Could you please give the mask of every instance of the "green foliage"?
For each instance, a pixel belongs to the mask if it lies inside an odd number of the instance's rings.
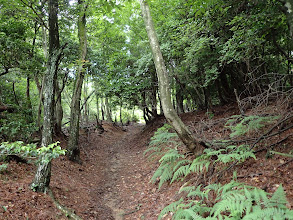
[[[211,164],[228,164],[236,161],[238,162],[242,162],[249,158],[256,158],[252,150],[249,149],[247,145],[242,145],[238,146],[234,145],[229,146],[224,149],[218,149],[218,150],[210,148],[209,149],[205,149],[203,154],[195,158],[194,160],[186,159],[186,156],[180,153],[177,148],[178,144],[178,139],[173,139],[178,135],[174,133],[169,133],[170,125],[164,125],[163,127],[159,128],[151,139],[150,145],[148,149],[143,153],[145,154],[150,153],[148,157],[151,159],[155,157],[155,156],[160,157],[159,161],[160,165],[155,172],[151,180],[154,184],[159,178],[159,190],[163,184],[168,181],[175,182],[173,181],[183,180],[187,176],[192,173],[202,173],[207,172]]]
[[[284,190],[281,184],[272,196],[260,189],[253,187],[245,186],[244,184],[233,181],[225,185],[215,184],[204,187],[199,186],[196,188],[193,186],[183,187],[180,192],[187,192],[188,194],[186,199],[181,198],[180,200],[173,203],[164,208],[160,214],[158,219],[162,219],[167,214],[171,212],[173,215],[172,219],[176,220],[179,219],[234,219],[232,220],[243,219],[293,219],[293,211],[288,209],[286,206],[287,202]],[[214,204],[211,206],[207,204]]]
[[[10,141],[19,140],[23,140],[28,141],[32,134],[33,133],[38,129],[35,124],[36,123],[32,123],[28,122],[27,116],[26,116],[22,113],[7,113],[3,119],[0,119],[0,125],[1,125],[0,129],[0,133],[2,137],[6,140]]]
[[[254,115],[248,116],[234,115],[227,121],[226,126],[231,129],[232,133],[231,132],[230,137],[232,137],[244,135],[248,133],[256,131],[266,126],[267,125],[272,123],[280,117],[278,116],[260,116]]]
[[[37,148],[36,144],[27,144],[27,145],[20,141],[16,141],[18,142],[11,142],[13,143],[5,142],[1,143],[0,146],[0,154],[5,156],[6,155],[15,155],[19,156],[23,158],[36,158],[38,163],[42,161],[47,162],[51,161],[51,160],[60,156],[61,155],[65,155],[66,150],[61,149],[58,142],[51,144],[47,147],[45,146],[38,148]]]
[[[3,163],[5,164],[1,164],[0,167],[0,173],[4,173],[7,169],[8,167],[8,163]]]

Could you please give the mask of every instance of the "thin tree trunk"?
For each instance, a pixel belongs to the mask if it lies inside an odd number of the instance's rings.
[[[79,53],[80,64],[78,68],[76,81],[73,94],[71,103],[70,124],[69,138],[67,150],[67,156],[69,160],[74,161],[80,163],[80,150],[78,145],[79,133],[80,108],[80,102],[82,86],[85,73],[84,65],[87,52],[86,24],[86,11],[87,7],[82,0],[78,0],[78,4],[81,9],[78,20],[78,34],[80,46],[79,47]]]
[[[30,95],[30,78],[31,77],[27,76],[26,96],[27,100],[27,109],[29,109],[28,120],[29,123],[32,123],[33,122],[33,118],[32,105]]]
[[[41,146],[47,146],[53,142],[53,127],[54,105],[54,90],[55,82],[57,77],[57,73],[59,61],[61,57],[61,52],[59,42],[58,15],[57,17],[58,7],[58,0],[49,0],[49,50],[48,65],[47,70],[45,74],[44,87],[44,117]],[[49,186],[51,174],[51,161],[46,161],[43,157],[39,164],[33,181],[31,185],[33,190],[41,192],[45,192],[46,188]]]
[[[89,99],[88,92],[87,87],[88,89],[88,83],[86,79],[86,83],[84,85],[84,104],[85,102],[84,107],[84,119],[87,125],[88,125],[89,121],[88,109],[88,105],[87,100]]]
[[[61,134],[62,132],[62,125],[63,113],[61,94],[62,92],[60,88],[59,89],[59,85],[57,81],[56,83],[56,94],[57,98],[55,114],[56,121],[56,125],[55,130],[57,134]],[[60,94],[60,98],[59,96]]]
[[[179,137],[186,146],[190,151],[196,154],[200,153],[202,150],[202,146],[203,144],[198,141],[194,139],[191,133],[178,116],[175,111],[172,105],[168,74],[166,68],[160,48],[158,39],[156,34],[149,7],[145,0],[140,0],[140,3],[143,16],[151,48],[156,69],[158,79],[160,95],[164,114],[167,120],[172,126],[176,131]]]
[[[96,99],[97,113],[97,120],[99,120],[100,116],[100,112],[99,103],[99,99],[97,91],[96,93]]]
[[[15,90],[15,82],[12,83],[12,88],[15,102],[19,107],[19,104],[17,96]]]
[[[101,98],[101,108],[102,120],[104,121],[105,120],[105,116],[104,105],[103,98]]]
[[[111,112],[109,104],[108,97],[105,97],[105,108],[107,120],[108,122],[112,122],[112,119]]]
[[[45,75],[42,80],[42,83],[41,88],[39,94],[38,112],[37,121],[37,125],[40,131],[41,131],[41,122],[42,106],[43,100],[44,98],[43,93],[45,81]]]
[[[119,114],[121,126],[123,126],[122,113],[122,106],[123,106],[121,101],[120,105],[120,109]]]

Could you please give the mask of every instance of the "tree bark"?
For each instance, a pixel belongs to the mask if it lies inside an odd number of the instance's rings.
[[[49,53],[47,70],[45,74],[44,87],[44,120],[43,125],[41,145],[43,146],[47,146],[53,142],[53,127],[54,105],[54,88],[57,75],[58,66],[61,55],[62,50],[60,50],[59,38],[58,19],[57,13],[58,11],[58,0],[49,0]],[[45,192],[47,187],[49,187],[50,180],[51,174],[51,161],[47,161],[42,159],[38,166],[34,179],[31,186],[33,190],[41,192]]]
[[[149,7],[145,0],[139,0],[140,2],[142,13],[144,20],[152,52],[157,74],[159,86],[160,96],[164,114],[167,120],[172,126],[175,130],[182,141],[190,151],[196,154],[201,153],[203,144],[199,142],[201,141],[196,141],[189,130],[178,116],[172,105],[171,98],[170,88],[168,75],[162,54],[160,48],[158,39],[156,34]]]
[[[99,99],[98,92],[96,92],[96,99],[97,113],[97,120],[99,120],[100,116],[100,112],[99,103]]]
[[[109,104],[108,97],[105,97],[105,106],[107,121],[109,122],[113,122],[112,119],[110,108]]]
[[[77,78],[75,83],[74,92],[72,98],[71,104],[70,123],[69,139],[68,143],[67,152],[67,156],[69,160],[80,163],[80,150],[78,145],[79,133],[80,109],[80,103],[83,80],[85,75],[85,60],[87,52],[87,48],[86,25],[86,11],[87,7],[82,0],[78,0],[78,4],[81,9],[80,10],[78,21],[78,25],[79,49],[79,53],[80,64],[78,68],[77,74]]]
[[[56,120],[55,131],[57,134],[61,134],[62,132],[62,125],[63,113],[61,94],[62,92],[57,81],[56,82],[56,103],[55,116]]]
[[[34,122],[33,121],[33,116],[32,105],[30,95],[30,78],[31,77],[27,76],[27,81],[26,92],[26,96],[27,102],[26,100],[27,104],[26,102],[27,109],[29,109],[29,111],[27,121],[30,123]]]

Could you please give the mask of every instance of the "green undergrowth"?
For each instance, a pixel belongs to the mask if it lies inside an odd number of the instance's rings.
[[[13,155],[17,156],[21,158],[30,159],[34,159],[37,163],[44,162],[48,162],[60,156],[61,155],[65,155],[65,150],[61,149],[58,142],[51,144],[46,147],[45,146],[41,147],[38,148],[36,144],[25,144],[21,141],[17,141],[15,142],[10,143],[8,142],[4,142],[0,143],[0,159],[1,161],[5,161],[7,157]],[[5,163],[1,165],[0,170],[6,170],[8,164]]]
[[[227,184],[214,184],[206,186],[195,186],[191,184],[193,181],[185,181],[191,174],[195,174],[204,176],[213,175],[210,173],[218,173],[233,163],[240,163],[250,158],[257,159],[249,145],[229,145],[227,140],[222,140],[221,147],[205,149],[202,155],[195,158],[190,157],[182,149],[177,135],[172,129],[170,125],[165,125],[156,131],[150,142],[149,147],[144,153],[151,160],[159,160],[159,166],[151,179],[152,183],[158,183],[159,190],[165,182],[171,184],[176,181],[184,181],[184,187],[178,192],[183,194],[182,198],[166,207],[162,211],[158,219],[160,219],[172,212],[172,219],[266,219],[293,219],[293,212],[286,207],[287,201],[282,185],[271,195],[260,189],[251,186],[247,186],[234,180]],[[255,132],[276,121],[279,117],[241,116],[233,116],[227,121],[226,125],[231,129],[231,133],[230,137],[239,137],[253,131]]]
[[[212,184],[205,187],[199,186],[198,187],[190,186],[182,188],[179,192],[184,192],[187,194],[185,198],[182,197],[181,199],[169,205],[162,210],[158,218],[159,220],[171,212],[173,215],[172,219],[176,220],[183,219],[208,219],[212,220],[225,219],[238,220],[242,219],[246,220],[267,219],[273,219],[277,220],[288,219],[293,219],[293,211],[287,208],[287,201],[283,187],[280,185],[276,191],[271,195],[262,190],[255,187],[247,186],[241,183],[232,180],[230,183],[222,185],[220,184]]]

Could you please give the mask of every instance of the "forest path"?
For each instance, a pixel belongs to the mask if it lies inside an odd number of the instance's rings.
[[[127,220],[140,219],[155,220],[162,209],[168,204],[174,200],[175,188],[169,185],[163,186],[159,192],[157,189],[157,185],[149,183],[155,168],[153,162],[149,162],[143,155],[144,150],[147,149],[150,137],[157,128],[162,126],[164,120],[157,120],[156,122],[147,127],[135,123],[125,127],[125,131],[118,127],[106,122],[102,123],[105,130],[104,134],[99,134],[99,130],[92,130],[89,135],[83,134],[80,137],[80,142],[82,165],[71,162],[65,158],[61,157],[53,162],[52,173],[51,187],[57,199],[64,205],[72,209],[81,217],[86,220]],[[94,124],[90,127],[94,128]]]
[[[135,124],[128,126],[126,132],[121,130],[121,128],[106,124],[105,125],[105,132],[101,135],[94,133],[91,134],[88,139],[88,143],[84,142],[82,148],[86,153],[89,164],[90,163],[96,168],[93,177],[88,185],[93,186],[91,196],[91,207],[96,207],[93,213],[96,214],[93,219],[108,219],[123,220],[125,215],[129,214],[137,209],[138,205],[134,210],[126,210],[122,209],[122,205],[125,201],[125,197],[132,196],[122,190],[122,189],[131,183],[136,181],[135,176],[132,172],[135,160],[142,160],[138,157],[141,157],[139,149],[135,147],[135,143],[134,139],[137,139],[142,129],[142,125]]]

